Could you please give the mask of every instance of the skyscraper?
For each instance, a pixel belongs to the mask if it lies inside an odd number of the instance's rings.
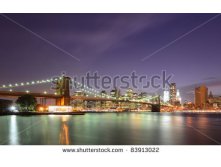
[[[180,104],[182,99],[181,98],[180,92],[177,88],[176,101],[178,101]]]
[[[116,87],[115,89],[111,90],[110,95],[111,97],[118,98],[120,97],[120,89],[119,91]]]
[[[127,97],[130,99],[133,97],[133,93],[134,93],[132,89],[130,87],[126,92]]]
[[[208,98],[208,89],[205,85],[201,85],[200,87],[195,88],[195,106],[198,108],[203,109],[207,106],[206,105]]]
[[[175,103],[177,99],[177,94],[176,83],[171,83],[170,86],[170,102],[172,105],[175,104]]]
[[[165,103],[169,102],[170,98],[170,94],[168,90],[164,90],[163,99],[164,103]]]

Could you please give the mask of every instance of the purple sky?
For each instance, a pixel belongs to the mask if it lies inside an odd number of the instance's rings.
[[[58,49],[1,15],[0,16],[0,84],[21,82],[42,79],[57,75],[65,70],[70,76],[77,75],[82,75],[89,71],[97,71],[101,74],[106,75],[117,75],[124,74],[129,75],[133,70],[138,74],[143,74],[150,76],[156,74],[160,74],[162,70],[166,70],[168,74],[174,74],[173,80],[181,90],[181,94],[184,100],[193,98],[192,90],[198,84],[203,83],[207,84],[210,90],[213,90],[214,94],[221,95],[221,78],[220,74],[221,70],[221,16],[216,18],[193,32],[164,49],[144,61],[142,59],[210,19],[217,14],[4,14],[8,17],[74,56],[81,60],[79,61]],[[146,92],[153,92],[158,90],[147,89]]]

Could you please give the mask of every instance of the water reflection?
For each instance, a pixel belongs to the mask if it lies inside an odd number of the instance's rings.
[[[82,145],[148,145],[164,145],[185,144],[189,145],[202,144],[218,144],[221,140],[221,136],[220,132],[221,128],[221,115],[208,114],[162,113],[117,113],[98,114],[92,113],[94,114],[87,114],[83,116],[78,115],[74,116],[61,116],[57,115],[51,116],[33,116],[29,117],[15,116],[0,117],[0,144],[9,144],[14,145],[18,144],[37,145],[55,145],[59,144],[64,145],[69,145],[73,144]],[[219,142],[214,142],[215,140]]]
[[[70,136],[69,131],[68,121],[70,118],[70,116],[62,116],[61,119],[61,128],[59,136],[60,136],[59,141],[60,144],[65,145],[69,145],[71,144],[70,140]]]
[[[9,136],[9,144],[14,145],[20,144],[18,142],[18,131],[17,120],[17,116],[14,116],[14,115],[10,117],[10,121]]]

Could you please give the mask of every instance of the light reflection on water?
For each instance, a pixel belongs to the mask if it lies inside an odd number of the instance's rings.
[[[69,127],[67,123],[70,117],[71,116],[62,116],[61,119],[61,126],[60,137],[59,142],[60,140],[59,144],[64,145],[69,145],[71,144],[70,140]]]
[[[17,120],[17,116],[14,116],[14,115],[10,117],[10,121],[9,136],[9,144],[14,145],[15,145],[19,144],[18,139],[18,133]]]
[[[210,145],[221,143],[221,114],[211,114],[170,113],[98,113],[100,114],[92,113],[91,114],[68,116],[60,116],[56,115],[44,116],[0,116],[0,144],[7,144],[16,145],[20,144],[25,145],[56,145],[60,144],[65,145],[146,145],[161,145],[204,144]]]

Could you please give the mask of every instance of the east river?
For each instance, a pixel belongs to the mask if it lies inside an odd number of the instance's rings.
[[[217,145],[221,144],[221,113],[155,113],[145,112],[143,113],[87,113],[84,115],[63,116],[57,115],[33,116],[0,116],[0,145],[63,145],[67,144],[72,145]]]

